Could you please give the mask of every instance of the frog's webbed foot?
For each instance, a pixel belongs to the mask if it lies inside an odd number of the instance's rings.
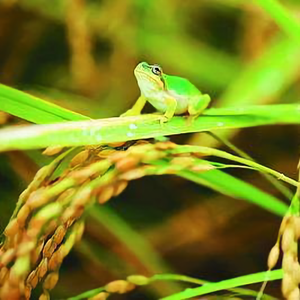
[[[160,119],[160,125],[162,126],[170,120],[172,118],[167,117],[169,116],[163,115],[162,115]]]
[[[189,126],[191,126],[196,119],[202,114],[200,112],[199,114],[191,115],[188,116],[187,119],[186,125]]]

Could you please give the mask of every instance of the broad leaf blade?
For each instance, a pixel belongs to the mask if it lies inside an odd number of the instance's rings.
[[[68,122],[46,125],[31,125],[20,128],[8,128],[0,131],[0,151],[15,149],[34,149],[57,145],[66,146],[94,145],[150,138],[184,133],[210,131],[219,129],[240,128],[266,125],[285,124],[300,124],[300,105],[296,104],[287,104],[285,105],[253,106],[240,108],[224,109],[210,109],[206,111],[204,115],[189,123],[186,117],[174,117],[167,123],[162,126],[160,123],[161,116],[156,114],[135,116],[136,117],[115,118],[76,122]]]
[[[190,299],[202,295],[222,290],[226,290],[241,286],[246,285],[263,282],[266,278],[270,281],[282,279],[283,275],[282,269],[272,271],[268,272],[262,272],[238,277],[222,281],[214,283],[209,283],[197,288],[189,288],[182,292],[168,296],[160,300],[177,300]]]
[[[0,84],[0,110],[8,113],[33,123],[41,124],[54,123],[66,121],[72,121],[89,120],[90,118],[85,116],[66,109],[52,103],[43,100],[26,93],[4,85]]]
[[[251,185],[241,180],[219,170],[215,169],[207,172],[201,173],[197,173],[189,171],[181,171],[178,175],[187,179],[211,188],[219,192],[237,199],[239,199],[247,201],[273,213],[280,216],[284,216],[288,209],[288,206],[275,197],[266,193]]]

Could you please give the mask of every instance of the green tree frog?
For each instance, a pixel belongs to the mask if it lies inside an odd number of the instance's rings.
[[[141,62],[136,67],[134,71],[135,77],[136,77],[141,94],[133,107],[120,116],[131,116],[140,114],[147,101],[159,111],[164,113],[160,123],[168,122],[172,118],[174,114],[179,115],[188,112],[188,114],[194,117],[198,116],[206,109],[210,102],[210,96],[206,94],[202,94],[191,82],[184,78],[164,74],[162,69],[158,64],[150,65],[145,62]]]

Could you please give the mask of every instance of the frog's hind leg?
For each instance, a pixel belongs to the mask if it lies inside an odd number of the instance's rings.
[[[188,112],[190,116],[189,115],[188,121],[188,125],[191,125],[196,118],[203,113],[203,112],[208,106],[211,100],[210,96],[208,94],[204,94],[197,97],[190,99],[190,103],[188,107]]]
[[[188,108],[188,112],[190,116],[193,116],[193,118],[197,118],[208,106],[211,100],[210,96],[208,94],[204,94],[197,97],[193,97],[190,101]]]

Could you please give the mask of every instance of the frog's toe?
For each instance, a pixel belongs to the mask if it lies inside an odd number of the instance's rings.
[[[162,117],[161,115],[160,121],[161,126],[162,125],[166,123],[170,120],[167,116],[163,115]]]
[[[190,126],[192,125],[194,121],[198,118],[200,114],[196,114],[194,115],[189,115],[187,119],[187,125]]]

